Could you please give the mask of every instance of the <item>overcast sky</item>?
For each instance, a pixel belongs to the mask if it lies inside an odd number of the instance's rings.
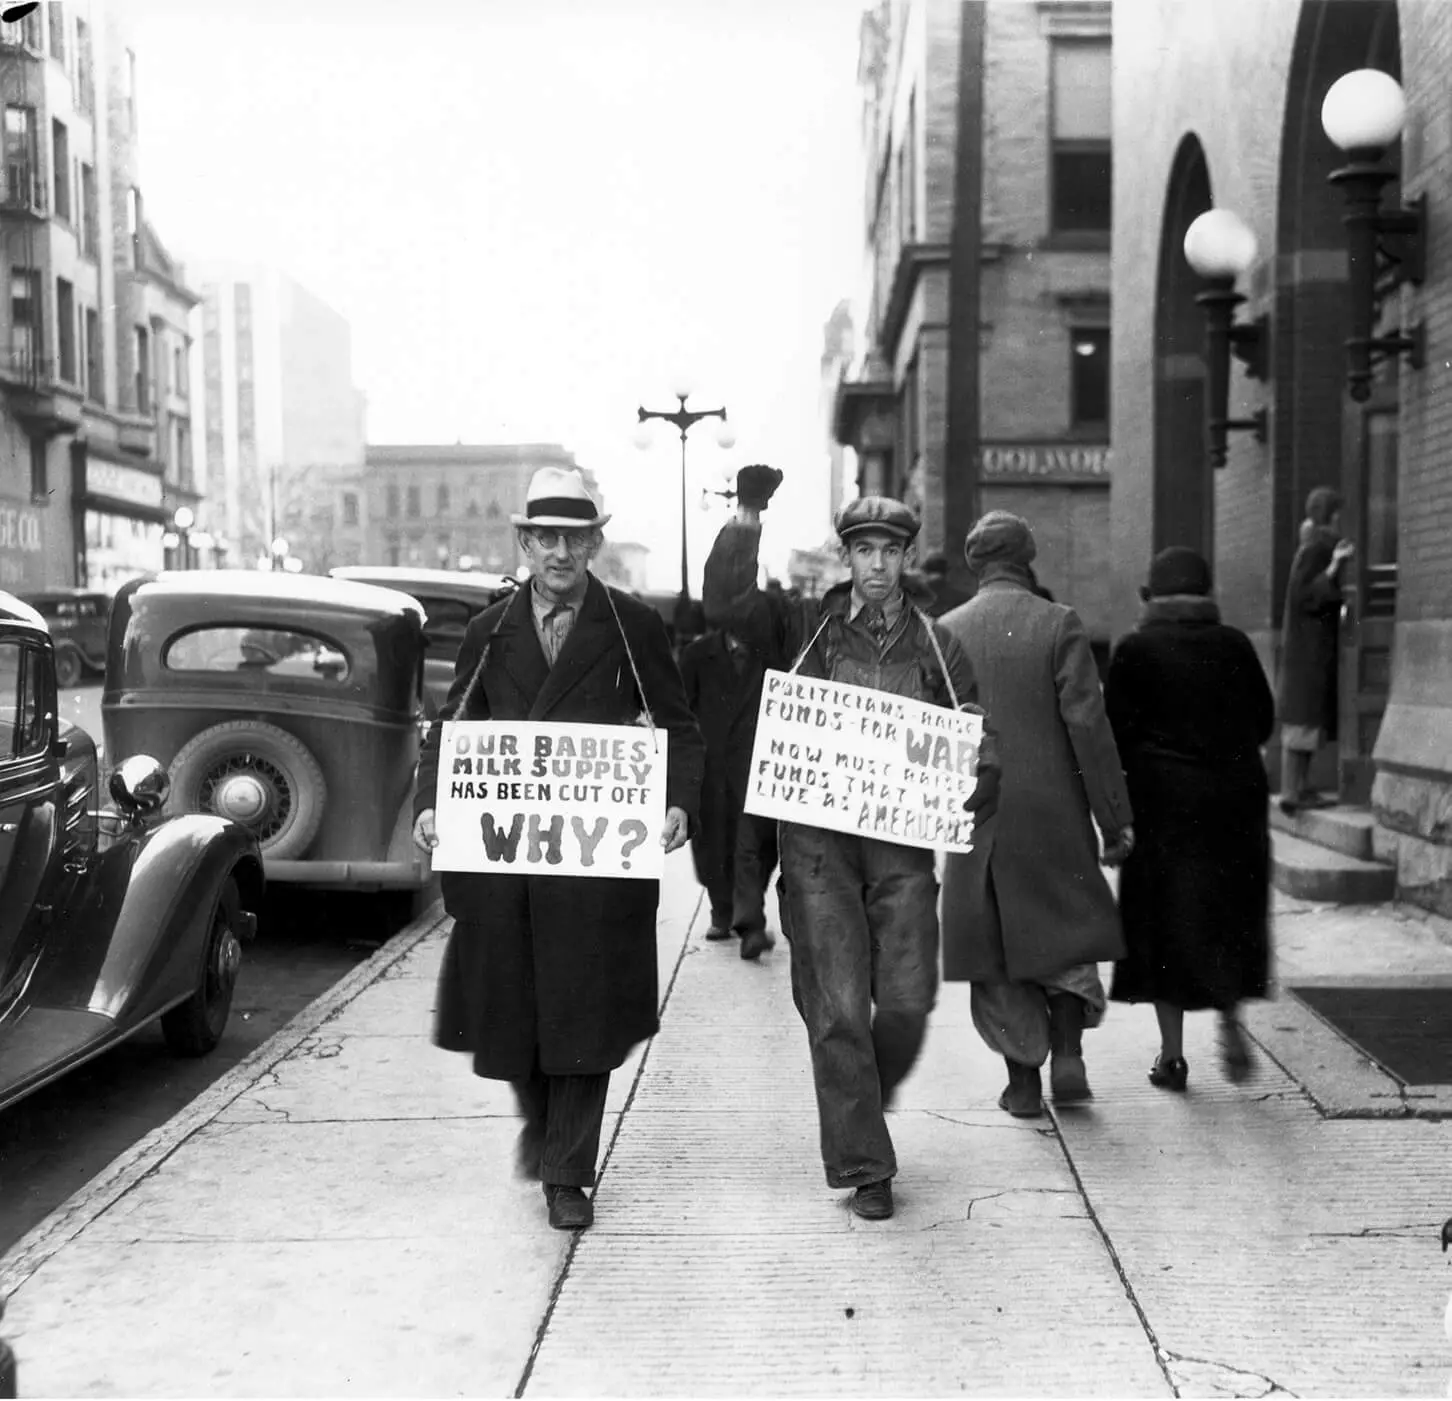
[[[690,434],[692,573],[723,514],[699,510],[700,486],[720,487],[722,469],[766,459],[789,473],[779,506],[768,518],[768,553],[783,561],[788,544],[817,545],[826,533],[825,448],[817,395],[822,328],[838,299],[856,293],[862,256],[856,0],[356,0],[225,3],[221,0],[125,0],[136,22],[141,179],[150,219],[177,257],[247,257],[277,264],[346,315],[352,324],[355,379],[368,397],[371,442],[560,441],[598,472],[617,517],[611,532],[652,546],[652,583],[679,580],[679,440],[667,426],[649,454],[632,447],[636,405],[672,409],[672,378],[683,368],[699,387],[691,407],[728,407],[739,443],[723,453],[704,423]]]

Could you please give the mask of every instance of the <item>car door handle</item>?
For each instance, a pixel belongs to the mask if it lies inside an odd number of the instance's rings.
[[[15,822],[0,823],[0,834],[12,834],[18,831],[20,825]]]

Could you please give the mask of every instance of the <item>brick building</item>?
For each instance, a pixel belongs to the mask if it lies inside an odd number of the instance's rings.
[[[1439,0],[1225,0],[1190,7],[1176,0],[1118,0],[1114,13],[1115,240],[1113,282],[1113,617],[1117,631],[1133,623],[1136,587],[1154,549],[1176,543],[1195,545],[1213,559],[1224,615],[1252,636],[1271,675],[1276,672],[1286,577],[1307,492],[1318,484],[1339,487],[1347,500],[1342,526],[1359,546],[1341,623],[1340,740],[1320,761],[1345,803],[1371,808],[1376,855],[1395,865],[1402,896],[1452,913],[1452,372],[1452,213],[1445,193],[1452,187],[1452,7]],[[1370,66],[1401,82],[1409,111],[1403,136],[1383,157],[1398,171],[1402,202],[1427,195],[1425,279],[1403,285],[1381,302],[1383,325],[1425,328],[1425,369],[1398,355],[1381,362],[1365,402],[1349,397],[1345,343],[1351,332],[1345,199],[1326,177],[1349,161],[1321,129],[1321,104],[1337,77]],[[1213,206],[1239,215],[1256,235],[1259,256],[1241,281],[1241,322],[1263,326],[1264,380],[1251,380],[1232,364],[1229,417],[1250,422],[1263,410],[1264,434],[1233,431],[1224,468],[1212,468],[1205,450],[1206,322],[1194,299],[1203,285],[1184,261],[1182,239],[1194,217]],[[1399,202],[1394,178],[1383,206]]]
[[[9,295],[4,303],[5,333],[0,348],[0,588],[19,591],[70,585],[111,587],[127,576],[166,564],[165,531],[178,507],[195,505],[188,354],[188,318],[196,296],[145,216],[139,171],[137,57],[127,35],[124,8],[92,0],[88,4],[52,3],[0,28],[0,98],[4,105],[4,181],[0,185],[0,235]]]
[[[1111,88],[1110,6],[1105,0],[888,0],[863,17],[859,69],[864,105],[866,289],[857,319],[866,336],[857,364],[839,386],[833,433],[856,450],[860,490],[904,496],[923,514],[923,551],[942,550],[962,579],[961,543],[972,521],[985,509],[1006,508],[1029,518],[1039,540],[1041,578],[1058,598],[1074,605],[1101,646],[1108,638]]]

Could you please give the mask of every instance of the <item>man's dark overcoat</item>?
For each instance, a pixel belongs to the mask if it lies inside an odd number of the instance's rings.
[[[1338,672],[1339,620],[1342,603],[1341,587],[1325,575],[1339,534],[1329,528],[1312,526],[1304,531],[1302,541],[1291,565],[1283,618],[1282,649],[1276,710],[1281,723],[1321,729],[1323,741],[1334,741],[1338,732]]]
[[[537,1048],[540,1069],[548,1075],[604,1073],[621,1065],[634,1045],[654,1034],[659,1025],[656,929],[659,883],[653,880],[441,872],[444,907],[454,918],[439,981],[435,1042],[446,1049],[473,1052],[475,1073],[488,1078],[522,1079],[530,1075]],[[681,808],[696,823],[703,762],[701,735],[687,705],[663,622],[655,610],[591,577],[577,618],[552,669],[548,666],[533,623],[530,585],[488,608],[468,624],[441,719],[547,721],[631,725],[647,706],[658,727],[668,732],[667,805]],[[415,813],[436,806],[440,727],[436,722],[421,755]],[[465,714],[456,713],[488,639],[489,653]],[[640,674],[644,698],[637,690],[621,634],[622,626]]]
[[[734,831],[749,789],[751,755],[766,666],[760,651],[748,648],[743,671],[738,674],[722,631],[717,630],[689,644],[681,653],[680,665],[687,701],[697,718],[705,745],[705,778],[700,802],[699,861],[703,870],[731,872],[734,860]]]

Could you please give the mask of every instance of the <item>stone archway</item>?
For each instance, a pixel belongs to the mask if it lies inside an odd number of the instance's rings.
[[[1213,561],[1213,497],[1204,426],[1205,401],[1204,316],[1195,299],[1200,281],[1184,259],[1183,240],[1191,222],[1212,205],[1208,168],[1199,138],[1190,133],[1182,139],[1171,168],[1161,229],[1157,282],[1154,369],[1153,551],[1173,545],[1189,546]]]

